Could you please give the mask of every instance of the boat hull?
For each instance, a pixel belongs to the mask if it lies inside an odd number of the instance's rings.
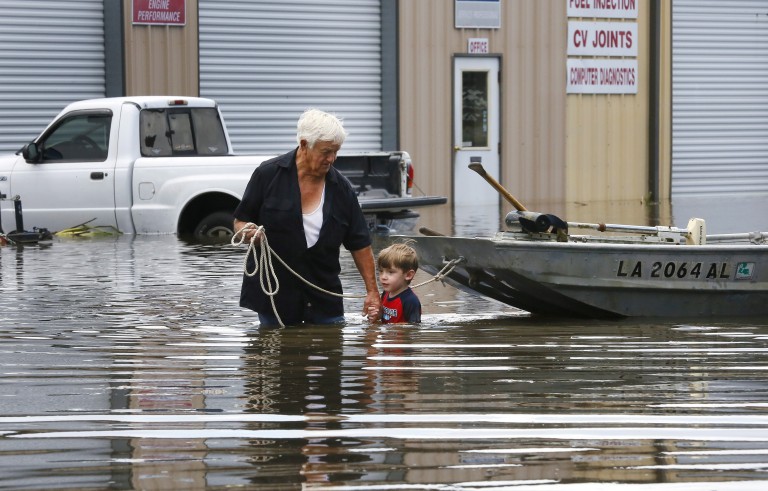
[[[483,295],[538,315],[593,317],[692,317],[759,316],[768,314],[768,245],[707,245],[619,244],[510,240],[499,238],[466,238],[438,236],[412,237],[419,255],[420,267],[431,274],[437,274],[450,260],[463,258],[447,277],[447,281],[459,288]]]

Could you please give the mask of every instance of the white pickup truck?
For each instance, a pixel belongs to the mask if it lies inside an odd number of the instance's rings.
[[[46,229],[53,232],[86,223],[93,226],[111,226],[126,234],[158,234],[175,233],[181,236],[202,237],[230,236],[232,226],[232,214],[254,169],[272,155],[235,155],[218,105],[211,99],[162,96],[143,96],[86,100],[73,103],[66,107],[37,138],[13,155],[0,157],[0,199],[0,226],[13,224],[17,216],[7,200],[16,199],[22,206],[24,227]],[[416,216],[411,208],[445,203],[447,198],[438,196],[412,197],[413,167],[406,151],[340,154],[335,165],[351,182],[358,192],[359,201],[372,226],[381,225],[392,219]]]

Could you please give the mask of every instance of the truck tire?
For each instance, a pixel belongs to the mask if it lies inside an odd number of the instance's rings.
[[[233,217],[232,213],[224,211],[216,211],[202,218],[195,228],[193,234],[194,238],[207,241],[215,240],[224,242],[230,240],[233,234]]]

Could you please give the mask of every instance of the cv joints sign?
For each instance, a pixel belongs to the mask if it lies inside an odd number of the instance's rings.
[[[186,0],[133,0],[132,4],[133,16],[133,24],[162,25],[167,25],[184,26],[186,22],[185,15]]]

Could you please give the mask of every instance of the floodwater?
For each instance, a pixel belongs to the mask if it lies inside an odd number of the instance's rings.
[[[99,239],[57,239],[46,245],[0,248],[0,489],[153,489],[492,490],[640,490],[644,491],[765,490],[768,480],[768,320],[544,320],[435,282],[416,289],[425,309],[423,325],[369,325],[361,318],[361,299],[347,300],[347,324],[333,327],[260,328],[256,315],[237,306],[244,249],[226,245],[189,244],[172,236],[122,237]],[[349,255],[343,255],[345,291],[362,294],[362,286]],[[377,237],[376,250],[392,239]],[[429,279],[420,271],[417,283]]]

